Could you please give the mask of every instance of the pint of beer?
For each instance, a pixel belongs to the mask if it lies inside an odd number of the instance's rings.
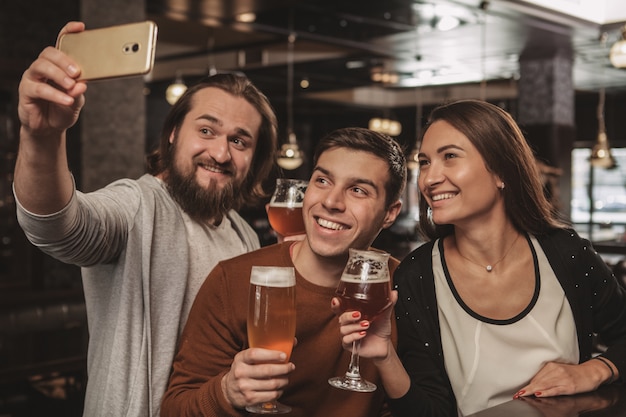
[[[302,214],[302,209],[304,194],[308,185],[308,181],[293,179],[278,178],[276,181],[276,187],[269,204],[268,211],[268,219],[273,230],[283,236],[290,236],[305,233],[305,229]]]
[[[294,342],[296,322],[295,301],[295,275],[293,267],[269,267],[253,266],[250,279],[250,284],[247,325],[247,330],[250,347],[258,347],[275,350],[284,351],[289,359]]]
[[[255,347],[283,351],[289,360],[294,343],[296,324],[295,274],[293,267],[253,266],[251,270],[247,322],[247,334],[250,347]],[[275,400],[245,407],[247,411],[259,414],[269,414],[288,413],[292,408]]]

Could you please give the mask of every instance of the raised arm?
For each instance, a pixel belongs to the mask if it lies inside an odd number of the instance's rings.
[[[21,125],[20,130],[20,141],[14,176],[14,186],[16,197],[25,209],[36,214],[48,214],[61,210],[69,201],[73,192],[73,184],[68,166],[66,150],[66,130],[75,124],[85,100],[86,83],[76,81],[81,71],[72,59],[53,47],[47,47],[23,74],[19,87],[18,113]],[[58,34],[83,31],[85,27],[82,22],[70,22]]]

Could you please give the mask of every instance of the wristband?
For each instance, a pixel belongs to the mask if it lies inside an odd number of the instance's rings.
[[[611,373],[611,377],[610,378],[606,383],[607,384],[609,384],[613,382],[615,378],[615,374],[613,369],[606,359],[600,356],[597,356],[591,359],[596,359],[600,361],[606,365],[609,369]]]

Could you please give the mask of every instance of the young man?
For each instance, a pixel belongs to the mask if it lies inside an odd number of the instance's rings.
[[[327,381],[329,377],[344,375],[351,355],[341,347],[338,322],[329,305],[348,258],[349,248],[368,249],[382,229],[392,225],[401,209],[400,197],[406,181],[405,159],[401,148],[389,137],[361,128],[345,128],[333,132],[320,141],[314,157],[314,169],[304,198],[303,211],[306,233],[303,240],[280,243],[219,263],[201,287],[182,335],[169,386],[162,405],[162,416],[241,416],[245,406],[280,398],[281,402],[292,407],[292,416],[322,417],[337,416],[377,416],[382,411],[384,394],[383,389],[367,394],[350,392],[331,387]],[[251,269],[253,265],[291,266],[295,268],[297,303],[296,345],[288,364],[283,352],[248,347],[246,331],[246,309]],[[361,371],[365,379],[376,382],[379,378],[374,366],[363,361]],[[390,270],[394,270],[398,260],[391,259]]]
[[[29,239],[47,253],[65,262],[81,266],[89,326],[88,381],[84,412],[85,416],[158,416],[162,394],[165,390],[179,335],[197,291],[207,274],[220,261],[260,247],[256,233],[234,210],[262,195],[261,182],[272,169],[276,144],[276,118],[265,96],[243,77],[228,75],[210,77],[191,88],[173,107],[165,122],[159,149],[149,156],[149,173],[136,180],[122,179],[88,195],[77,191],[67,164],[66,132],[77,120],[85,99],[86,84],[77,80],[81,71],[68,56],[49,46],[24,74],[19,89],[20,145],[15,171],[14,191],[18,204],[18,218]],[[84,31],[84,23],[70,22],[60,33]]]

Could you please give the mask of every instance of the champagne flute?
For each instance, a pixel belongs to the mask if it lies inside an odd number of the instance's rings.
[[[286,353],[288,362],[294,342],[296,323],[295,276],[294,267],[262,266],[253,266],[251,271],[247,321],[247,332],[250,347],[257,347],[274,350],[279,350]],[[246,407],[247,411],[260,414],[275,414],[291,412],[291,408],[276,401],[271,401]]]
[[[294,179],[278,178],[276,181],[276,187],[270,201],[268,208],[268,219],[273,230],[283,236],[291,236],[305,233],[304,223],[302,213],[303,198],[309,181]]]
[[[391,304],[390,293],[390,276],[388,266],[389,253],[370,250],[359,250],[350,248],[349,253],[349,258],[336,291],[336,295],[341,299],[341,311],[359,311],[364,320],[372,321],[386,308]],[[327,381],[334,387],[357,392],[373,392],[378,387],[373,383],[365,380],[360,376],[359,353],[360,340],[353,342],[350,363],[347,371],[344,376],[331,378]]]

